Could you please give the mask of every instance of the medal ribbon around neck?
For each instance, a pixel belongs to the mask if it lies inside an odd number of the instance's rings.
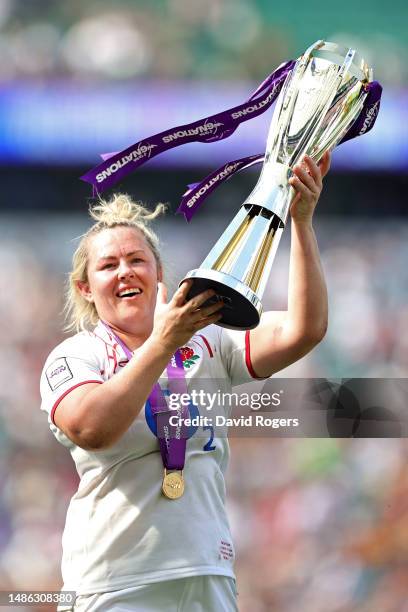
[[[167,474],[167,470],[175,470],[182,471],[185,463],[186,444],[188,435],[187,429],[184,425],[184,419],[189,416],[188,407],[180,404],[176,410],[169,408],[159,383],[156,381],[148,398],[157,426],[157,435],[165,473],[163,485],[168,480],[177,479],[179,485],[169,496],[165,490],[165,495],[173,499],[182,495],[184,488],[184,483],[182,475]],[[181,352],[177,349],[166,368],[168,379],[168,386],[170,394],[175,394],[179,397],[188,392]],[[102,321],[103,326],[121,347],[129,361],[134,355],[127,346],[113,331],[108,324]],[[169,421],[171,416],[177,416],[177,425],[171,425]]]

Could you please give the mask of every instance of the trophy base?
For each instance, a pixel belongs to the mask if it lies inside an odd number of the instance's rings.
[[[239,330],[246,330],[255,328],[259,323],[262,312],[262,305],[260,300],[253,291],[239,280],[227,274],[217,271],[209,269],[199,268],[189,272],[183,280],[191,279],[193,283],[187,297],[189,299],[210,288],[214,290],[217,295],[206,301],[205,306],[215,303],[220,298],[224,299],[225,305],[221,311],[222,317],[216,324],[225,328]]]

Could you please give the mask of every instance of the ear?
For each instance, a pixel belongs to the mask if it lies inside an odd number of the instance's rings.
[[[78,290],[82,296],[83,297],[89,302],[93,302],[92,292],[91,292],[90,288],[89,283],[88,283],[84,281],[77,281],[76,285]]]
[[[163,282],[163,270],[161,264],[158,268],[157,273],[157,278],[158,282]]]

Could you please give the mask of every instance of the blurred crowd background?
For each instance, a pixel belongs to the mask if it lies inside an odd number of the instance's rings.
[[[308,356],[283,372],[284,377],[354,378],[406,378],[408,369],[408,227],[406,207],[408,153],[407,144],[407,4],[399,0],[388,6],[378,1],[324,3],[313,0],[293,6],[261,0],[187,0],[56,2],[45,0],[0,0],[0,273],[1,359],[0,382],[0,590],[60,589],[61,534],[69,499],[78,483],[69,454],[54,439],[39,408],[39,375],[48,352],[63,338],[63,290],[76,239],[88,227],[87,208],[92,201],[90,189],[78,177],[98,162],[100,152],[116,150],[152,133],[240,103],[279,62],[296,57],[319,37],[355,46],[371,65],[384,87],[383,106],[373,132],[336,150],[316,216],[316,228],[330,296],[330,322],[326,339]],[[408,612],[408,445],[404,439],[259,439],[233,438],[229,478],[229,508],[236,545],[240,612],[387,612]],[[184,273],[200,264],[256,181],[259,169],[240,174],[217,191],[189,225],[174,214],[186,185],[199,179],[225,160],[262,151],[271,114],[242,126],[229,142],[188,146],[144,166],[119,187],[152,206],[157,201],[169,202],[167,217],[157,222],[170,288],[174,288]],[[288,229],[278,251],[264,305],[273,309],[286,308],[289,237]]]
[[[318,38],[332,39],[341,37],[357,47],[376,68],[376,72],[384,84],[400,86],[405,84],[408,69],[404,57],[407,51],[405,2],[396,0],[388,11],[380,0],[362,0],[357,4],[349,3],[324,5],[318,0],[298,4],[290,10],[284,4],[260,0],[209,0],[203,3],[186,0],[99,0],[60,2],[52,0],[2,0],[0,4],[1,47],[3,60],[0,74],[2,79],[23,77],[132,80],[136,78],[173,79],[203,78],[208,79],[245,79],[260,78],[274,66],[303,50]]]

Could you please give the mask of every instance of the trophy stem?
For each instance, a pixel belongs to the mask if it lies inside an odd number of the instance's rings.
[[[244,204],[225,232],[214,246],[207,257],[198,269],[190,271],[185,278],[193,281],[188,295],[188,299],[210,288],[216,290],[217,296],[207,301],[206,305],[222,299],[226,305],[221,310],[222,318],[217,324],[223,327],[235,329],[251,329],[258,325],[262,309],[261,300],[284,226],[282,219],[267,209],[256,205]]]

